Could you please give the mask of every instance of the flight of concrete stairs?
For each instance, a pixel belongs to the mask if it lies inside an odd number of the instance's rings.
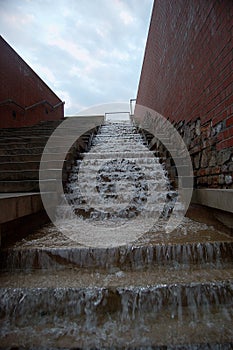
[[[26,238],[1,250],[0,299],[0,348],[7,349],[19,348],[28,349],[105,349],[111,350],[128,349],[142,350],[195,349],[231,350],[233,345],[232,319],[233,315],[233,238],[211,227],[192,221],[186,218],[181,228],[169,234],[163,233],[149,232],[136,241],[125,245],[105,248],[89,247],[69,239],[52,226],[33,233]]]
[[[4,128],[0,130],[0,246],[21,236],[27,234],[28,230],[33,229],[49,221],[48,217],[44,209],[40,194],[39,177],[39,171],[41,158],[47,142],[52,134],[58,126],[62,127],[61,123],[67,119],[54,121],[44,121],[30,127],[10,128]],[[85,118],[73,118],[77,128],[71,126],[62,130],[53,143],[53,147],[47,148],[47,162],[45,179],[42,185],[52,191],[56,196],[58,174],[60,170],[63,147],[67,142],[67,135],[75,133],[85,126]],[[64,185],[67,179],[70,169],[78,153],[84,151],[88,150],[90,140],[96,128],[83,133],[71,146],[65,157],[63,165],[62,178]]]
[[[41,156],[48,140],[55,128],[60,125],[62,121],[45,121],[33,126],[28,127],[5,129],[1,129],[0,134],[1,135],[0,142],[0,193],[19,192],[39,192],[39,171]],[[90,134],[85,134],[78,142],[78,144],[73,147],[67,155],[64,167],[64,181],[67,179],[66,170],[69,170],[71,166],[73,157],[73,152],[79,151],[87,149],[87,146]],[[57,142],[51,150],[51,156],[52,160],[50,162],[51,173],[50,175],[51,179],[56,178],[53,173],[56,173],[57,164],[57,160],[62,149],[65,138],[61,136]]]

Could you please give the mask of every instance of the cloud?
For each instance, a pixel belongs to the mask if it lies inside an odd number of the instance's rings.
[[[43,66],[42,65],[38,63],[34,63],[33,66],[34,71],[39,72],[40,72],[40,76],[42,79],[43,80],[49,82],[51,84],[56,84],[57,79],[56,78],[52,70],[47,67]]]
[[[0,0],[0,29],[3,36],[9,43],[49,86],[62,99],[66,100],[65,113],[73,115],[83,108],[95,104],[106,103],[110,101],[126,101],[136,96],[137,89],[142,63],[146,38],[148,30],[151,11],[153,0],[100,0],[96,1],[72,0],[56,0],[56,7],[51,0]]]
[[[66,108],[68,108],[69,109],[72,105],[72,100],[69,94],[69,92],[61,90],[57,90],[57,94],[58,94],[62,101],[65,101]]]
[[[50,40],[48,41],[49,45],[58,47],[60,50],[64,51],[74,58],[74,59],[83,63],[90,63],[92,59],[87,49],[80,47],[74,42],[69,40],[66,40],[60,37],[54,37],[53,40]]]
[[[22,26],[28,25],[32,25],[35,20],[35,15],[29,12],[23,13],[20,12],[22,11],[13,11],[13,7],[11,12],[10,10],[9,12],[9,7],[7,6],[6,1],[2,0],[0,1],[1,11],[1,21],[7,26],[12,26],[16,28],[20,28]]]
[[[127,25],[131,24],[134,20],[134,19],[130,13],[126,11],[121,11],[120,13],[120,17],[125,25]]]

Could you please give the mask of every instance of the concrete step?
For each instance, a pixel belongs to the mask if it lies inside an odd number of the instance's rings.
[[[5,135],[1,135],[0,145],[1,143],[1,145],[5,143],[6,144],[10,143],[27,142],[37,142],[46,143],[51,136],[52,133],[42,134],[44,133],[36,133],[32,132],[24,133],[22,132],[21,134],[11,133],[13,134]],[[54,136],[58,141],[67,140],[67,135],[63,132],[64,133],[60,133],[60,135]],[[85,137],[81,136],[79,137],[85,139],[86,139],[87,136],[85,134]]]
[[[45,151],[47,153],[64,153],[64,147],[62,146],[53,147],[46,147],[46,149],[43,148],[45,147],[19,148],[0,149],[0,156],[7,155],[12,155],[31,154],[41,154]],[[75,152],[75,149],[71,149],[70,152]]]
[[[47,124],[43,124],[39,123],[31,126],[26,126],[18,128],[6,128],[2,129],[1,133],[3,134],[8,133],[16,133],[20,132],[35,131],[49,130],[53,131],[62,121],[60,123],[56,123],[55,121],[52,123]]]
[[[4,163],[13,162],[11,163],[22,162],[40,162],[41,156],[41,154],[27,154],[21,153],[23,154],[13,155],[0,155],[0,164]]]
[[[5,131],[1,132],[1,136],[2,138],[13,137],[17,137],[21,138],[29,137],[29,138],[33,136],[34,137],[44,137],[48,138],[52,134],[54,130],[53,129],[49,130],[33,130],[29,129],[25,130],[21,128],[18,129],[20,130],[15,130],[8,132]]]
[[[9,170],[7,171],[0,171],[0,182],[5,181],[9,181],[34,180],[38,180],[39,176],[39,171],[37,170],[20,170],[22,171],[14,170]]]
[[[24,162],[10,162],[2,163],[0,161],[0,172],[5,171],[9,171],[16,170],[20,171],[21,170],[39,170],[40,163],[39,159],[38,161]]]
[[[169,268],[164,266],[152,268],[148,270],[143,270],[129,271],[118,269],[107,270],[99,269],[90,269],[80,268],[72,269],[68,265],[66,269],[50,270],[19,270],[15,271],[5,270],[1,270],[0,277],[0,290],[4,288],[26,288],[73,288],[77,289],[88,288],[110,288],[114,289],[119,288],[129,289],[131,288],[136,290],[141,287],[148,286],[144,288],[149,290],[154,287],[164,289],[168,286],[175,286],[180,285],[181,288],[192,287],[196,287],[207,284],[217,285],[229,287],[231,297],[233,290],[233,266],[223,269],[201,269],[195,266],[190,269],[179,269]],[[184,307],[188,302],[187,298],[188,296],[185,292],[180,301]],[[162,297],[167,298],[166,292]],[[229,302],[233,303],[232,297]]]
[[[156,266],[163,266],[189,269],[195,265],[200,267],[209,268],[221,268],[230,266],[233,267],[233,238],[212,228],[199,229],[192,225],[189,229],[186,236],[182,231],[172,232],[169,235],[162,232],[160,234],[151,232],[141,237],[137,242],[123,246],[105,248],[91,247],[85,246],[82,239],[79,244],[78,234],[76,236],[77,240],[75,241],[60,233],[56,228],[52,226],[38,231],[11,247],[3,249],[1,253],[1,267],[5,269],[10,269],[14,270],[21,269],[31,270],[36,269],[62,269],[68,266],[109,270],[117,268],[126,271],[138,270],[152,268]],[[68,222],[70,229],[72,235],[72,222]]]
[[[17,139],[11,139],[7,138],[3,140],[1,140],[0,145],[0,149],[22,148],[26,148],[30,147],[35,148],[42,147],[44,148],[48,140],[48,138],[38,138],[32,137],[30,138],[22,138],[15,140]],[[53,142],[53,146],[59,147],[69,145],[70,141],[65,137],[54,137]],[[78,144],[78,141],[82,141],[86,142],[89,138],[84,137],[80,137],[77,141],[76,144]]]
[[[0,148],[1,150],[10,149],[10,150],[13,149],[36,148],[44,148],[46,143],[44,142],[27,142],[21,141],[19,142],[13,143],[7,142],[9,143],[3,142],[5,143],[0,143]]]
[[[122,252],[118,250],[111,248],[103,252],[100,248],[86,248],[74,247],[44,248],[38,247],[26,248],[3,249],[1,256],[1,269],[24,270],[31,271],[35,269],[49,269],[51,270],[64,269],[65,267],[97,269],[105,269],[109,270],[120,269],[126,271],[132,271],[146,269],[150,269],[156,266],[162,266],[178,268],[179,267],[184,267],[188,270],[194,265],[201,267],[211,268],[216,265],[220,268],[233,268],[232,264],[233,254],[233,246],[232,242],[216,242],[201,246],[197,243],[184,245],[172,244],[165,246],[155,245],[152,247],[131,248],[132,252],[128,250]],[[179,251],[181,252],[179,257]]]
[[[43,206],[41,198],[40,193],[32,192],[24,193],[21,192],[17,193],[0,193],[0,205],[1,209],[0,214],[0,224],[10,222],[16,219],[22,218],[35,213],[43,210]],[[56,193],[49,193],[43,195],[48,197],[49,199],[56,198]]]
[[[49,348],[72,348],[78,344],[79,348],[118,349],[150,349],[154,347],[165,347],[182,346],[182,348],[200,348],[214,344],[218,345],[232,344],[233,334],[232,322],[233,314],[232,294],[233,290],[233,270],[222,270],[194,271],[158,270],[147,273],[140,272],[128,273],[117,271],[107,274],[100,271],[93,272],[69,269],[65,271],[47,272],[36,271],[28,273],[2,273],[0,277],[0,304],[1,346],[25,346],[29,348],[37,346]]]
[[[31,180],[25,181],[21,180],[23,181],[0,181],[0,192],[4,193],[13,192],[38,192],[39,190],[39,184],[38,180]]]
[[[43,153],[44,147],[38,147],[36,148],[26,148],[8,149],[0,149],[0,156],[9,155],[13,155],[30,154],[41,154]]]
[[[39,187],[39,181],[38,179],[32,180],[24,179],[26,180],[5,181],[0,181],[0,193],[28,192],[39,192],[40,188]],[[43,182],[43,190],[47,192],[48,191],[55,191],[57,190],[57,186],[56,179],[51,179]]]
[[[23,170],[24,171],[39,170],[40,164],[40,160],[36,161],[27,161],[11,162],[1,163],[0,161],[0,172],[3,171],[11,171],[15,170],[19,171]],[[56,160],[52,160],[46,163],[49,165],[45,167],[51,167],[51,169],[56,168],[59,166],[60,166],[60,162]],[[71,168],[71,161],[65,161],[64,163],[64,167],[66,170],[70,170]]]
[[[34,180],[38,180],[39,178],[39,170],[8,170],[6,171],[0,171],[0,182],[3,181],[9,181]],[[44,179],[54,179],[59,178],[60,174],[60,169],[53,169],[51,168],[47,170],[42,170],[43,178]],[[62,176],[63,181],[67,180],[68,176],[64,171],[63,174],[63,178]]]
[[[20,154],[8,155],[0,155],[0,163],[13,162],[29,162],[40,161],[41,159],[41,154],[32,154],[18,153]],[[61,160],[65,159],[64,158],[64,155],[60,153],[49,153],[51,154],[46,154],[46,161]],[[73,154],[70,152],[69,151],[66,155],[66,160],[70,160],[69,161],[73,159]]]
[[[43,121],[39,122],[36,126],[33,127],[40,128],[51,128],[53,129],[59,126],[66,118],[65,118],[61,120],[51,120]]]
[[[40,133],[35,134],[34,131],[31,131],[27,133],[20,131],[22,132],[12,131],[14,132],[5,133],[1,133],[1,142],[5,141],[8,142],[17,142],[21,140],[22,141],[33,140],[38,142],[39,141],[47,141],[50,136],[50,134],[46,134]]]
[[[59,125],[65,120],[63,119],[61,120],[52,120],[42,121],[34,125],[30,126],[25,126],[20,128],[20,130],[35,130],[47,128],[52,129],[56,128]],[[7,131],[10,132],[19,130],[19,128],[4,128],[3,131]]]

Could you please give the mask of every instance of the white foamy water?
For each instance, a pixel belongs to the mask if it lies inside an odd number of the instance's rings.
[[[147,148],[141,135],[134,126],[128,123],[110,123],[102,126],[93,141],[90,152],[82,154],[82,160],[78,160],[71,173],[67,187],[66,199],[72,207],[72,215],[67,204],[60,205],[57,212],[57,226],[70,238],[84,245],[98,247],[110,247],[129,243],[136,240],[156,223],[163,212],[167,214],[169,210],[167,196],[169,189],[169,182],[165,171],[158,158]]]

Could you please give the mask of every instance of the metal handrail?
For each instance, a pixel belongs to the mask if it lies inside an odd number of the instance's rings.
[[[0,106],[7,104],[13,104],[17,106],[25,111],[25,108],[20,105],[13,100],[11,99],[8,99],[4,100],[0,102]]]
[[[22,106],[16,102],[12,99],[7,99],[0,102],[0,106],[7,104],[13,104],[17,106],[23,110],[25,112],[40,105],[48,104],[53,110],[59,107],[60,106],[65,104],[65,102],[63,101],[60,102],[55,105],[53,105],[49,102],[47,100],[43,100],[29,106],[25,107]]]
[[[41,100],[43,101],[40,101],[30,106],[26,107],[25,108],[26,111],[33,108],[38,106],[42,104],[48,104],[53,110],[60,106],[61,105],[65,103],[66,102],[62,101],[57,104],[53,106],[51,103],[46,100]]]

